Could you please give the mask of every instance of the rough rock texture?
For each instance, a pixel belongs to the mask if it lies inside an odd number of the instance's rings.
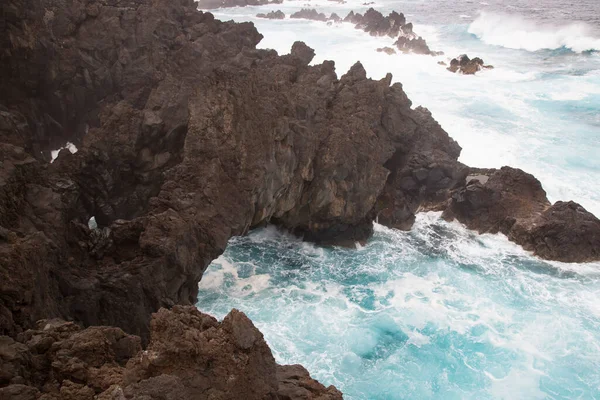
[[[262,13],[257,14],[256,16],[260,18],[273,19],[285,19],[285,15],[282,11],[278,10],[276,11],[272,11],[266,14]]]
[[[532,251],[537,255],[544,258],[568,262],[586,262],[600,259],[600,221],[577,203],[560,201],[551,206],[539,181],[533,176],[519,169],[504,167],[499,170],[471,170],[467,185],[455,191],[443,215],[448,219],[456,218],[470,228],[483,233],[494,233],[501,232],[507,235],[509,239]]]
[[[319,21],[326,21],[329,19],[325,14],[321,13],[320,13],[315,9],[301,9],[301,10],[294,13],[290,15],[290,18],[297,19],[305,19]]]
[[[404,36],[400,36],[394,44],[401,52],[406,53],[411,53],[427,55],[438,55],[442,53],[438,52],[432,52],[426,42],[423,38],[419,36],[406,35]]]
[[[191,0],[122,2],[118,8],[91,0],[79,0],[67,7],[60,0],[43,0],[42,7],[26,7],[23,0],[11,0],[2,15],[9,30],[1,55],[2,123],[2,165],[0,169],[0,333],[13,335],[33,326],[38,319],[60,317],[91,325],[112,325],[147,339],[149,315],[161,307],[196,303],[197,284],[209,263],[223,251],[229,238],[269,221],[316,242],[353,245],[370,237],[379,199],[394,168],[406,168],[404,161],[425,146],[456,159],[458,147],[424,109],[413,109],[400,84],[390,86],[391,74],[380,81],[369,80],[360,63],[339,79],[331,62],[308,67],[315,53],[301,42],[294,44],[290,55],[279,56],[273,51],[254,49],[261,37],[251,24],[215,21],[211,14],[199,12]],[[50,151],[69,141],[74,142],[80,150],[72,155],[64,151],[49,165]],[[99,229],[89,229],[87,222],[94,215]]]
[[[284,366],[277,365],[262,335],[243,313],[233,309],[220,324],[214,317],[201,313],[193,307],[175,306],[172,311],[162,309],[154,315],[151,324],[151,339],[147,348],[142,350],[140,337],[125,334],[121,329],[110,327],[91,327],[83,329],[73,323],[60,320],[40,321],[35,329],[24,332],[14,340],[6,336],[0,337],[0,399],[57,399],[84,400],[97,398],[105,400],[132,399],[303,399],[337,400],[343,397],[333,386],[327,388],[309,376],[308,372],[300,365]]]
[[[402,13],[398,14],[396,11],[392,11],[389,15],[384,17],[381,13],[372,8],[369,8],[364,15],[351,11],[344,19],[345,22],[350,22],[355,24],[356,29],[360,29],[368,33],[372,36],[383,36],[396,37],[402,32],[402,28],[406,25],[406,21],[405,17]]]
[[[391,74],[378,81],[369,79],[359,62],[339,78],[332,61],[309,67],[315,51],[297,41],[288,55],[279,56],[273,51],[255,49],[262,37],[250,23],[217,22],[211,14],[198,11],[191,0],[118,0],[107,2],[92,0],[37,0],[34,7],[27,0],[7,0],[1,4],[0,22],[7,34],[0,36],[0,262],[0,333],[18,340],[41,319],[58,317],[84,325],[111,325],[149,341],[150,314],[163,307],[196,303],[198,284],[207,265],[223,251],[229,238],[269,221],[317,243],[352,245],[371,236],[373,219],[404,229],[409,228],[417,210],[446,208],[464,222],[479,203],[463,201],[468,168],[456,161],[461,149],[422,107],[413,108],[400,83],[391,84]],[[562,203],[539,211],[542,224],[511,232],[510,237],[545,257],[565,259],[597,258],[597,219],[574,206]],[[81,380],[88,367],[70,364],[70,354],[62,361],[75,375],[66,375],[59,389],[61,398],[88,396],[98,388]],[[45,360],[14,350],[14,357],[24,357],[33,378],[10,380],[2,392],[12,396],[37,396],[22,384],[36,378],[36,362]],[[140,390],[189,390],[181,380],[164,375],[150,376]],[[61,152],[57,160],[49,165],[50,151],[75,142],[78,153]],[[304,383],[307,378],[300,371],[280,372],[285,381]],[[508,217],[522,215],[506,206]],[[87,226],[94,215],[99,227]],[[123,398],[117,388],[112,398]]]
[[[198,7],[201,9],[213,9],[222,8],[237,7],[254,6],[258,6],[270,4],[281,4],[284,0],[198,0]]]
[[[430,55],[439,55],[444,53],[431,51],[424,39],[413,32],[413,23],[407,23],[403,13],[398,14],[396,11],[392,11],[389,15],[384,17],[380,12],[370,7],[364,15],[352,11],[345,17],[343,21],[355,24],[355,28],[363,30],[373,36],[388,36],[397,39],[394,45],[403,53],[410,53]]]
[[[456,58],[455,58],[450,61],[450,65],[447,70],[454,73],[460,73],[468,75],[472,75],[481,70],[482,69],[491,69],[494,67],[490,65],[485,65],[483,60],[478,57],[471,59],[466,55],[462,55]]]

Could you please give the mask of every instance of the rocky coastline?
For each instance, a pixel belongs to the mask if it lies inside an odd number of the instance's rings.
[[[542,258],[571,262],[600,260],[600,221],[575,202],[549,203],[539,181],[519,169],[476,170],[457,162],[461,149],[425,108],[414,106],[390,74],[380,80],[368,79],[360,62],[339,78],[332,61],[310,66],[315,51],[298,41],[287,55],[255,48],[262,38],[251,23],[220,22],[189,0],[121,0],[116,2],[39,0],[34,8],[24,0],[8,0],[1,5],[0,25],[6,28],[0,52],[0,170],[0,336],[0,396],[17,399],[157,399],[174,392],[175,398],[338,399],[342,394],[313,380],[301,366],[277,366],[260,333],[242,313],[234,311],[221,323],[191,307],[197,302],[198,284],[208,264],[222,253],[230,238],[270,222],[321,245],[354,245],[371,237],[374,219],[390,227],[409,230],[418,211],[437,210],[479,232],[500,232]],[[69,142],[76,144],[78,153],[61,152],[51,164],[51,152]],[[393,35],[403,24],[375,31]],[[87,225],[92,216],[99,227]]]

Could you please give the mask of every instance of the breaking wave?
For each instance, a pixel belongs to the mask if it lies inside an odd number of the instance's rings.
[[[482,12],[471,24],[468,31],[476,36],[485,43],[515,49],[521,49],[529,51],[535,51],[545,49],[554,49],[567,48],[577,53],[600,50],[600,38],[592,37],[590,26],[582,22],[575,22],[561,26],[543,25],[516,15]]]

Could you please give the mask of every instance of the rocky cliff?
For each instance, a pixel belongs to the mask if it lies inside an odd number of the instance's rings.
[[[17,335],[16,340],[6,337],[0,337],[0,399],[24,400],[33,399],[56,400],[195,399],[300,399],[341,400],[343,395],[332,386],[327,388],[311,378],[306,370],[298,365],[277,365],[262,335],[243,313],[233,309],[220,324],[215,318],[201,313],[193,307],[176,306],[170,311],[163,309],[153,315],[151,323],[151,339],[146,349],[142,350],[140,337],[127,334],[115,327],[91,327],[84,329],[73,323],[60,320],[40,320],[36,328]]]
[[[296,42],[287,56],[255,48],[262,37],[250,23],[219,22],[209,13],[198,12],[192,0],[8,0],[3,3],[0,24],[7,33],[0,37],[0,162],[0,333],[15,338],[36,327],[37,320],[59,317],[86,326],[101,325],[118,327],[147,343],[150,337],[150,315],[162,307],[196,304],[197,284],[208,264],[223,251],[229,238],[266,223],[276,224],[319,244],[350,244],[370,238],[373,220],[408,230],[418,210],[450,208],[454,217],[468,224],[477,201],[465,202],[462,193],[473,189],[466,179],[470,169],[457,161],[461,149],[423,107],[413,108],[400,83],[391,84],[391,74],[378,81],[369,79],[359,62],[339,78],[333,62],[310,66],[314,53],[305,43]],[[543,202],[542,209],[550,230],[520,230],[510,237],[525,245],[542,242],[556,251],[537,251],[541,256],[561,259],[563,253],[583,252],[578,260],[597,259],[598,227],[595,217],[578,218],[578,206],[553,208]],[[68,142],[80,149],[75,155],[63,150],[52,164],[51,152]],[[584,226],[586,235],[570,236],[571,230]],[[87,225],[93,215],[99,227]]]

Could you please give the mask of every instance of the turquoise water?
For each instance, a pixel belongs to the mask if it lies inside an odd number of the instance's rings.
[[[408,233],[377,226],[374,238],[360,250],[318,248],[271,228],[254,231],[247,237],[232,239],[226,253],[212,264],[200,284],[199,307],[221,319],[233,306],[246,312],[264,334],[278,361],[284,363],[301,363],[326,384],[335,384],[350,399],[591,399],[600,397],[600,273],[597,265],[574,266],[537,260],[499,235],[475,235],[456,223],[443,222],[436,213],[419,215],[414,230]]]
[[[318,248],[271,228],[254,231],[246,237],[232,239],[224,255],[212,263],[200,284],[199,308],[222,318],[233,306],[247,313],[264,334],[279,363],[300,363],[325,384],[335,384],[350,399],[600,399],[600,264],[564,264],[538,260],[500,235],[477,235],[458,224],[443,222],[436,213],[419,214],[414,230],[407,233],[376,226],[375,236],[361,249]],[[314,62],[333,59],[340,75],[359,59],[371,77],[379,79],[390,71],[416,105],[424,105],[463,148],[460,161],[479,167],[518,166],[538,176],[552,201],[573,199],[600,216],[600,52],[600,4],[595,0],[582,0],[567,6],[560,0],[423,1],[378,1],[376,9],[404,11],[433,49],[446,51],[446,57],[376,54],[375,48],[393,44],[391,39],[370,37],[348,25],[328,26],[323,23],[297,20],[269,21],[254,18],[255,13],[280,9],[288,15],[304,6],[304,2],[286,1],[281,5],[216,11],[217,18],[254,22],[265,37],[260,46],[287,53],[295,40],[303,40],[317,52]],[[451,74],[436,63],[462,53],[481,57],[496,68],[471,77]],[[351,10],[365,11],[358,0],[343,4],[314,0],[309,6],[344,16]]]

